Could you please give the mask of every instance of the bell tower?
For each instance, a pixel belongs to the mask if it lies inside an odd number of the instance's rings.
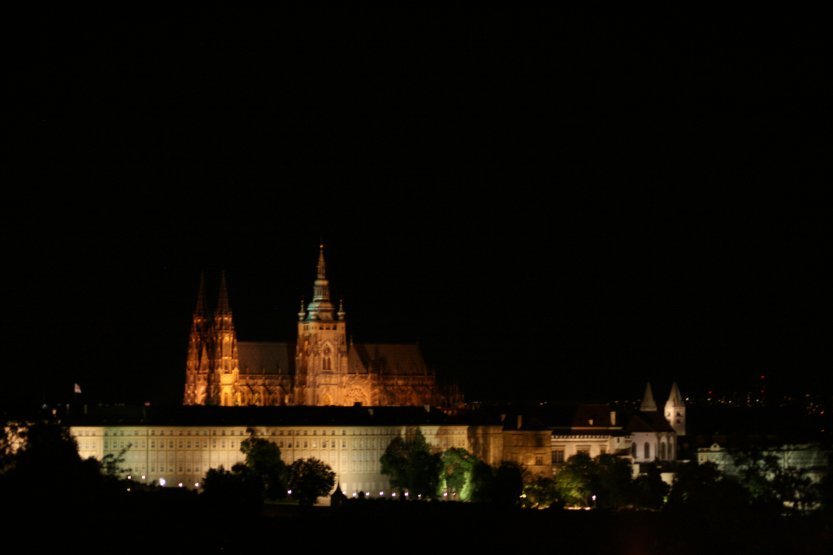
[[[664,416],[678,436],[686,436],[686,406],[675,381],[672,385],[668,400],[666,401],[664,409]]]
[[[324,246],[322,242],[319,246],[319,254],[314,284],[312,301],[304,308],[302,303],[298,318],[298,337],[296,349],[296,377],[294,401],[295,405],[344,405],[342,382],[348,371],[345,312],[341,303],[337,312],[330,298],[329,283],[326,276],[326,265],[324,255]]]

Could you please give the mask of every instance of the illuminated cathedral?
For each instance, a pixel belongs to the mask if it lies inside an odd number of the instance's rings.
[[[218,301],[213,313],[209,312],[205,300],[205,286],[202,277],[189,338],[184,395],[184,405],[257,406],[299,405],[312,406],[417,406],[422,405],[447,406],[460,400],[459,393],[441,392],[435,373],[430,371],[417,344],[355,344],[347,339],[346,314],[341,303],[337,310],[331,301],[323,248],[321,244],[311,302],[298,313],[297,342],[238,342],[228,298],[224,275],[221,280]]]

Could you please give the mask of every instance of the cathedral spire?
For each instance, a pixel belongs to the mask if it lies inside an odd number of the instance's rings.
[[[324,256],[324,245],[322,241],[319,246],[319,257],[317,267],[317,279],[322,280],[326,280],[326,268]]]
[[[657,407],[653,395],[651,386],[649,381],[646,385],[646,389],[644,395],[640,408],[640,412],[646,412],[657,411]]]
[[[226,283],[225,274],[223,270],[221,273],[221,280],[219,290],[219,295],[216,310],[217,314],[226,314],[230,312]]]
[[[194,312],[194,317],[206,318],[207,312],[205,298],[205,277],[204,272],[201,272],[199,282],[196,306]]]
[[[317,266],[317,277],[314,283],[313,299],[307,307],[306,321],[320,320],[325,321],[333,321],[334,306],[330,300],[329,283],[326,277],[326,266],[324,256],[324,246],[322,241],[319,248],[319,256]]]

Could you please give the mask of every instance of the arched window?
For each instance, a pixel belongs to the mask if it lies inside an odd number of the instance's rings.
[[[637,456],[637,447],[636,443],[632,443],[631,448],[631,453],[633,458],[635,459]]]
[[[647,441],[644,444],[644,459],[649,460],[650,460],[650,445]]]
[[[331,351],[328,345],[325,345],[323,352],[323,370],[332,370],[331,363]]]
[[[664,441],[661,441],[659,445],[659,457],[662,461],[666,459],[666,445]]]

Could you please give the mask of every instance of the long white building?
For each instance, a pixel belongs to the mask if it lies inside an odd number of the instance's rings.
[[[391,440],[398,436],[409,437],[419,430],[433,449],[440,452],[453,447],[465,449],[492,466],[508,459],[520,463],[532,473],[546,475],[551,472],[549,430],[526,430],[516,423],[509,429],[501,423],[479,424],[456,422],[442,413],[418,407],[305,407],[241,408],[241,413],[232,408],[192,407],[184,409],[174,423],[148,418],[97,418],[98,423],[76,423],[69,428],[78,443],[81,456],[102,459],[107,455],[118,456],[123,453],[122,468],[128,471],[132,480],[198,489],[209,468],[228,468],[245,459],[239,447],[253,429],[257,436],[273,441],[280,449],[283,461],[288,464],[298,459],[316,457],[331,466],[343,491],[348,495],[363,493],[373,496],[387,496],[391,494],[388,478],[381,473],[380,459]],[[192,412],[201,409],[202,415]]]

